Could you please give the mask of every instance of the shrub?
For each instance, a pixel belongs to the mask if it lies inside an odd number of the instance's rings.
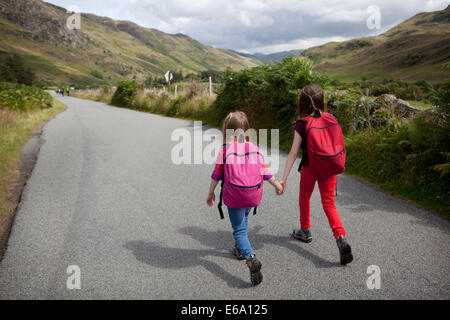
[[[438,90],[434,91],[431,99],[441,110],[447,114],[450,114],[450,80],[447,80],[447,81],[441,84]]]
[[[46,92],[41,89],[36,87],[32,87],[20,84],[14,83],[0,82],[0,108],[7,108],[11,110],[18,111],[25,111],[38,108],[49,108],[53,106],[53,100],[51,96]]]
[[[92,70],[90,73],[91,75],[99,79],[103,79],[103,75],[98,71],[96,70]]]
[[[361,132],[346,138],[347,156],[347,168],[348,172],[360,175],[397,193],[407,195],[419,203],[432,204],[438,210],[448,212],[450,201],[450,140],[448,139],[449,117],[441,112],[434,111],[421,114],[411,122],[401,124],[396,130],[381,129]]]
[[[367,97],[355,90],[351,89],[341,90],[330,93],[327,94],[328,108],[331,113],[337,117],[344,133],[352,133],[366,129],[377,129],[381,128],[388,129],[394,129],[401,122],[395,113],[393,106],[381,103],[377,101],[372,97]]]
[[[308,58],[292,57],[285,57],[281,63],[265,64],[254,68],[237,71],[226,70],[224,79],[213,108],[216,120],[221,121],[230,111],[241,110],[247,113],[252,128],[279,128],[285,133],[290,129],[295,113],[298,95],[302,87],[314,83],[324,86],[327,82],[328,78],[312,70],[312,63]]]
[[[220,71],[213,70],[209,69],[211,70],[203,71],[199,72],[199,76],[202,82],[208,82],[210,77],[212,78],[212,82],[217,83],[219,83],[223,81],[224,76],[224,72]]]
[[[135,81],[124,81],[120,82],[112,98],[111,103],[111,104],[116,106],[123,107],[131,106],[134,99],[136,95],[139,84]]]
[[[173,99],[170,100],[169,107],[165,113],[165,115],[173,117],[174,116],[178,116],[180,115],[181,107],[186,101],[186,98],[185,98],[181,96],[182,97],[180,97]]]
[[[409,83],[401,81],[390,80],[385,79],[381,83],[361,82],[356,82],[353,84],[353,88],[369,88],[372,95],[377,96],[384,94],[393,94],[400,99],[421,101],[428,100],[433,90],[433,86],[429,82],[425,81],[418,81],[414,83]]]

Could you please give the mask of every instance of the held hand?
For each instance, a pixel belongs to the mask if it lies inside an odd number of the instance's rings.
[[[281,179],[280,183],[282,187],[282,192],[283,194],[286,190],[286,181],[282,180]]]
[[[215,194],[213,193],[209,193],[206,200],[207,205],[211,207],[211,205],[212,207],[215,200]]]
[[[282,195],[284,193],[283,186],[279,183],[281,182],[276,181],[274,185],[276,189],[276,194],[278,195]]]

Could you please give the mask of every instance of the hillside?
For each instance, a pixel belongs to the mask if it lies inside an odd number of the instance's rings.
[[[450,77],[449,73],[442,68],[443,63],[450,61],[450,5],[445,10],[418,14],[380,35],[372,38],[360,38],[342,42],[333,42],[306,50],[301,55],[311,58],[315,63],[314,69],[329,73],[336,79],[344,81],[351,81],[364,79],[378,81],[385,79],[392,79],[408,81],[428,80],[434,84]]]
[[[88,14],[81,14],[81,30],[69,30],[66,26],[66,21],[69,16],[65,9],[39,0],[1,0],[0,5],[0,59],[4,59],[7,53],[19,53],[31,65],[39,78],[46,84],[62,82],[82,85],[110,83],[123,79],[132,79],[143,80],[150,75],[162,76],[167,70],[174,69],[189,73],[208,69],[223,70],[227,68],[238,69],[259,65],[260,61],[254,58],[241,56],[229,50],[224,50],[204,45],[184,34],[171,35],[154,29],[140,27],[134,23],[126,21],[116,21],[109,18]]]

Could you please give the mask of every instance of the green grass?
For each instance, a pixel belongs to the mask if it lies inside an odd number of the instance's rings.
[[[431,103],[424,102],[422,101],[406,100],[411,106],[414,106],[422,110],[427,110],[434,107]]]
[[[36,108],[25,112],[17,111],[12,111],[6,108],[0,109],[0,239],[6,230],[6,223],[14,212],[15,204],[10,201],[11,193],[17,182],[20,168],[22,155],[21,151],[26,143],[29,139],[32,132],[42,123],[58,114],[66,109],[65,105],[56,100],[53,100],[53,107],[44,109]]]
[[[362,72],[342,71],[336,71],[334,72],[330,72],[326,73],[329,74],[332,79],[338,80],[344,83],[351,83],[365,79],[372,81],[380,81],[386,78],[386,74],[381,72],[373,71]]]

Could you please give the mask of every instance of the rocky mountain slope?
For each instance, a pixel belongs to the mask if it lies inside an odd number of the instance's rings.
[[[143,80],[150,75],[162,75],[169,69],[182,71],[188,73],[209,69],[222,70],[226,68],[238,69],[259,65],[260,61],[254,58],[241,56],[229,50],[224,50],[204,45],[184,34],[171,35],[154,29],[141,27],[129,21],[118,21],[90,14],[81,14],[81,29],[70,30],[65,24],[70,15],[65,9],[39,0],[0,0],[0,60],[10,53],[19,53],[31,65],[37,74],[37,78],[48,84],[61,82],[68,83],[77,83],[81,85],[111,83],[123,79],[132,79]]]

